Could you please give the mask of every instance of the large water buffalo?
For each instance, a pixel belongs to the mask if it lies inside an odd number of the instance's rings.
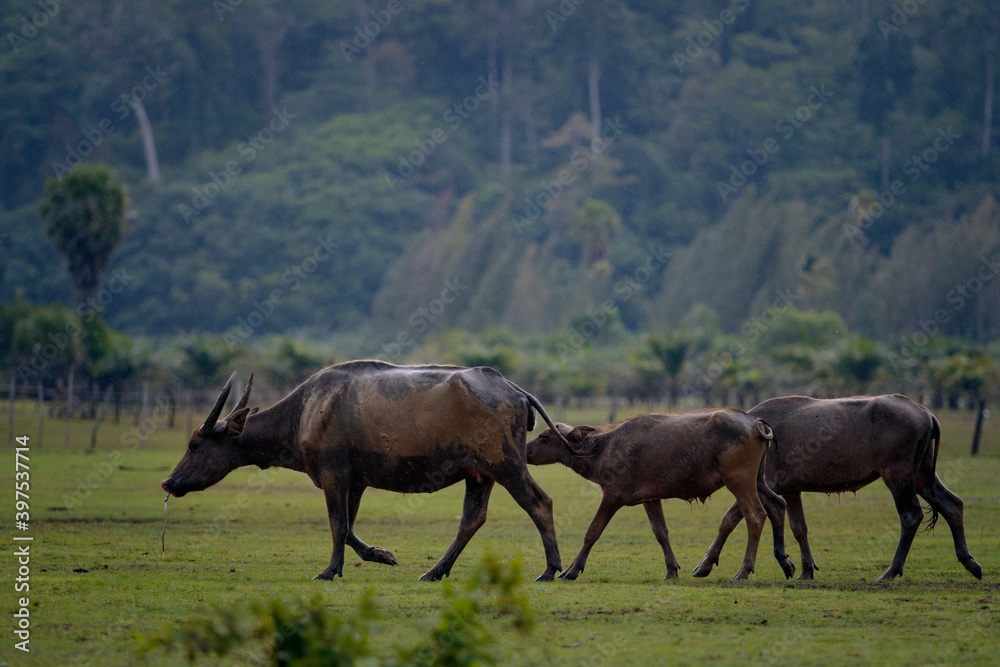
[[[768,485],[786,500],[789,522],[801,550],[803,579],[812,579],[817,567],[808,543],[806,523],[801,500],[801,492],[839,493],[857,490],[881,477],[892,494],[901,524],[900,539],[892,562],[878,580],[902,575],[904,563],[923,516],[917,494],[929,502],[932,512],[930,526],[934,525],[939,514],[944,516],[951,529],[958,559],[977,579],[981,579],[981,568],[969,552],[964,533],[963,501],[943,485],[935,472],[940,440],[940,425],[935,415],[902,394],[838,399],[816,399],[798,396],[775,398],[759,404],[748,412],[772,425],[776,442],[765,455],[762,467]],[[725,515],[719,537],[706,554],[703,565],[709,569],[717,560],[729,532],[739,524],[744,512],[735,503]],[[785,554],[783,519],[772,517],[775,555],[780,559]]]
[[[760,470],[761,458],[773,435],[767,424],[738,409],[715,409],[676,415],[652,414],[636,416],[606,427],[556,425],[556,429],[548,428],[527,445],[528,463],[536,465],[561,463],[602,488],[602,501],[586,533],[583,547],[571,565],[560,577],[574,580],[584,570],[589,553],[613,515],[623,506],[643,505],[655,536],[663,551],[668,578],[677,577],[679,566],[670,546],[661,500],[671,498],[702,501],[724,485],[732,492],[748,523],[747,549],[737,579],[746,579],[754,569],[756,554],[765,518],[765,505],[769,514],[784,511],[784,501],[764,485]],[[781,564],[788,577],[795,569],[787,558]],[[556,430],[564,437],[557,439]]]
[[[448,575],[460,552],[485,521],[489,496],[495,482],[501,484],[530,516],[541,534],[547,565],[539,580],[551,580],[561,568],[553,521],[552,502],[527,472],[525,447],[526,433],[534,428],[536,410],[551,424],[539,401],[492,369],[445,366],[397,366],[377,361],[357,361],[334,365],[316,373],[274,406],[258,412],[247,407],[253,376],[235,408],[224,420],[218,420],[232,387],[232,376],[205,422],[192,434],[186,454],[161,487],[176,497],[212,486],[238,467],[253,465],[263,468],[277,466],[305,473],[325,493],[334,547],[329,565],[314,578],[329,579],[343,575],[345,545],[352,547],[363,560],[395,565],[397,560],[389,551],[364,544],[353,531],[362,494],[369,487],[407,493],[433,492],[464,479],[466,488],[463,511],[457,535],[443,556],[421,579],[434,581]]]

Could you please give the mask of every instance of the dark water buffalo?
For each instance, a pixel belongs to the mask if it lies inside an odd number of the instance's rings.
[[[565,446],[549,427],[527,445],[528,463],[536,465],[561,463],[602,488],[602,501],[586,533],[583,548],[560,578],[575,579],[584,571],[589,553],[613,515],[623,506],[643,505],[655,536],[663,551],[668,578],[677,577],[679,566],[670,546],[661,500],[671,498],[704,500],[723,485],[732,492],[748,521],[748,540],[744,560],[736,579],[746,579],[753,570],[766,512],[783,512],[784,501],[764,485],[760,472],[760,461],[772,436],[769,425],[738,409],[717,409],[674,415],[653,414],[636,416],[606,427],[555,425],[571,446]],[[794,569],[786,557],[783,568],[789,577]],[[707,574],[696,571],[695,576]]]
[[[906,557],[923,516],[918,494],[930,504],[933,512],[930,525],[934,525],[939,514],[944,516],[951,529],[958,559],[977,579],[981,578],[981,567],[971,556],[965,539],[962,500],[943,485],[935,472],[940,439],[940,423],[926,408],[901,395],[836,399],[818,399],[796,396],[771,399],[754,407],[749,413],[772,425],[776,442],[765,455],[762,467],[768,485],[786,500],[790,525],[802,552],[802,579],[811,579],[817,567],[809,546],[801,496],[802,492],[838,493],[857,490],[881,477],[892,494],[901,522],[901,536],[892,562],[879,579],[901,576]],[[723,519],[723,530],[706,555],[704,563],[709,568],[717,559],[728,534],[739,522],[743,514],[741,507],[734,503]],[[784,556],[783,518],[773,518],[775,557]]]
[[[537,400],[491,368],[467,368],[448,366],[396,366],[376,361],[358,361],[334,365],[315,374],[274,406],[259,412],[246,408],[253,376],[238,404],[224,420],[218,420],[232,387],[231,377],[207,419],[192,435],[185,455],[162,487],[175,497],[212,486],[239,466],[281,467],[306,473],[325,494],[334,546],[329,566],[315,577],[328,580],[342,575],[345,545],[352,547],[362,559],[395,566],[396,558],[388,551],[367,545],[354,534],[354,524],[362,494],[369,487],[407,493],[432,492],[464,480],[466,487],[463,512],[457,535],[443,556],[421,579],[434,581],[448,575],[459,554],[486,519],[488,500],[494,483],[500,483],[529,515],[541,534],[547,565],[539,579],[550,580],[561,568],[550,499],[527,473],[525,445],[526,433],[534,428],[534,409],[552,424]]]

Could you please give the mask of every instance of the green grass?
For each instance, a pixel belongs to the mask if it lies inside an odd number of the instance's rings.
[[[664,503],[672,543],[683,570],[679,580],[664,582],[664,561],[641,508],[626,508],[615,517],[590,557],[587,570],[577,582],[531,583],[545,566],[541,543],[533,524],[501,487],[494,490],[488,520],[457,562],[451,577],[461,580],[487,551],[503,559],[523,558],[526,593],[538,615],[538,628],[526,638],[496,622],[504,662],[523,664],[645,664],[653,660],[699,665],[708,660],[745,664],[824,664],[854,661],[891,664],[964,663],[995,664],[1000,650],[1000,590],[996,580],[1000,551],[1000,424],[988,419],[985,450],[976,460],[968,456],[973,416],[946,412],[939,475],[965,501],[968,542],[984,570],[984,581],[976,582],[955,559],[950,534],[943,519],[934,532],[917,535],[901,581],[873,583],[890,561],[898,536],[898,521],[889,494],[879,481],[854,495],[804,497],[811,541],[820,569],[814,583],[786,582],[770,552],[769,527],[757,558],[757,571],[748,583],[731,583],[743,554],[746,528],[736,530],[710,578],[696,581],[689,574],[713,538],[732,496],[720,489],[704,506],[675,500]],[[31,651],[38,664],[137,664],[132,634],[150,632],[202,613],[208,604],[239,605],[274,597],[308,597],[318,591],[336,611],[351,612],[367,588],[377,592],[382,615],[374,639],[387,655],[393,645],[413,642],[442,605],[441,584],[416,580],[444,552],[455,533],[462,504],[461,484],[433,495],[405,496],[370,489],[363,500],[356,531],[364,541],[393,550],[400,563],[394,568],[361,562],[349,548],[344,579],[333,582],[310,581],[328,562],[331,545],[323,498],[303,474],[242,469],[207,491],[170,500],[165,559],[160,552],[164,494],[158,485],[180,458],[186,439],[183,429],[153,431],[147,452],[131,451],[120,439],[134,425],[105,423],[96,454],[86,454],[91,422],[73,422],[71,450],[63,449],[63,422],[47,421],[45,447],[31,451]],[[571,563],[599,500],[599,490],[563,467],[531,468],[531,473],[554,500],[563,565]],[[15,604],[13,542],[13,452],[7,451],[0,479],[8,505],[0,514],[0,528],[6,544],[0,563],[4,592],[0,606],[9,625]],[[17,433],[34,436],[37,423],[31,404],[18,405]],[[601,423],[607,411],[570,411],[560,417],[571,422]],[[20,662],[10,629],[3,630],[0,661]],[[94,491],[73,507],[69,496],[93,473]],[[159,652],[141,660],[145,664],[178,664],[182,656]],[[788,531],[789,552],[798,565],[798,549]]]

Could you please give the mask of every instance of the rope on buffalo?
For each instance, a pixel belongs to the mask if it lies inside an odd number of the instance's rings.
[[[161,558],[165,558],[165,534],[167,522],[167,502],[170,496],[169,492],[164,501],[164,521],[163,528],[161,536]]]

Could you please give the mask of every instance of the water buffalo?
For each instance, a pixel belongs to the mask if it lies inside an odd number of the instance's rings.
[[[857,490],[881,477],[892,494],[900,518],[901,535],[893,560],[878,580],[900,576],[911,544],[923,517],[918,494],[930,504],[932,515],[929,526],[933,526],[939,514],[944,516],[951,529],[958,559],[977,579],[981,579],[981,568],[969,552],[964,533],[963,501],[943,485],[935,472],[940,440],[940,425],[935,415],[902,394],[838,399],[816,399],[798,396],[776,398],[761,403],[750,410],[750,414],[766,420],[775,433],[775,443],[765,455],[762,466],[767,484],[786,500],[790,525],[802,552],[802,579],[812,579],[817,567],[809,546],[801,496],[802,492],[838,493]],[[708,568],[716,561],[727,536],[743,517],[742,508],[735,503],[725,515],[719,537],[706,554],[703,564]],[[774,530],[774,547],[777,558],[784,553],[783,517],[771,517]]]
[[[253,464],[263,469],[276,466],[306,473],[325,494],[334,547],[329,565],[314,578],[329,579],[343,575],[345,545],[352,547],[363,560],[395,565],[397,560],[389,551],[364,544],[353,532],[362,492],[371,487],[406,493],[434,492],[464,479],[466,486],[463,512],[456,538],[441,558],[420,580],[437,580],[448,575],[461,551],[486,519],[488,500],[495,481],[505,488],[531,518],[541,534],[547,565],[539,580],[551,580],[561,568],[550,499],[529,475],[526,464],[525,434],[534,428],[536,410],[551,424],[539,401],[492,369],[445,366],[397,366],[377,361],[357,361],[334,365],[316,373],[274,406],[258,412],[247,407],[253,376],[235,408],[224,420],[218,420],[233,385],[231,377],[207,419],[192,435],[185,455],[161,488],[177,497],[215,484],[236,468]]]
[[[613,515],[623,506],[643,505],[655,536],[663,551],[668,578],[677,577],[679,565],[670,547],[661,501],[668,498],[699,499],[703,501],[722,486],[727,487],[748,519],[748,540],[744,560],[736,579],[746,579],[753,570],[767,506],[767,514],[784,510],[784,501],[764,485],[760,470],[761,458],[773,435],[767,424],[738,409],[715,409],[676,415],[652,414],[636,416],[606,427],[555,425],[570,446],[564,446],[550,426],[527,445],[528,463],[536,465],[561,463],[602,488],[602,501],[586,533],[583,547],[571,565],[559,578],[576,579],[584,570],[589,553]],[[786,557],[782,567],[789,578],[795,569]]]

